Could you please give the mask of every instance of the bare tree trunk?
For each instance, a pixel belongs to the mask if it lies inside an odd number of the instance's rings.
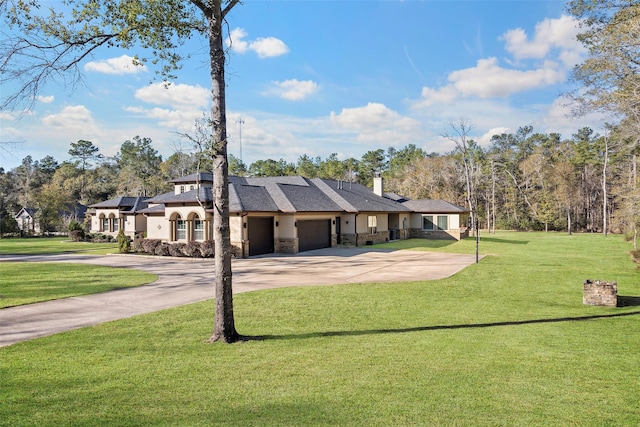
[[[445,133],[443,136],[454,143],[462,158],[464,170],[466,191],[466,201],[470,210],[471,224],[474,236],[477,232],[477,206],[475,192],[471,176],[472,161],[471,157],[468,137],[472,127],[470,121],[462,117],[458,124],[451,121],[450,126],[454,133],[450,134]]]
[[[213,235],[215,251],[215,317],[213,334],[210,339],[211,342],[220,341],[227,343],[238,341],[240,337],[235,328],[233,308],[232,288],[231,251],[229,219],[229,194],[227,150],[225,85],[224,67],[225,59],[225,53],[223,48],[222,25],[223,17],[219,5],[211,10],[211,16],[208,16],[211,69],[212,98],[213,100],[211,113],[213,137],[213,174],[214,210]]]
[[[495,165],[493,161],[493,159],[491,163],[492,183],[492,227],[491,231],[494,235],[495,233],[496,217],[496,205],[495,201],[496,187],[496,182]]]

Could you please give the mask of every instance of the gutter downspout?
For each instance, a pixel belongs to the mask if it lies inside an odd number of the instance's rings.
[[[354,228],[355,236],[355,246],[358,247],[358,240],[357,225],[357,221],[358,213],[356,213],[355,216]]]

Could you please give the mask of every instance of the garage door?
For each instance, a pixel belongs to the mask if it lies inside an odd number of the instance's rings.
[[[331,247],[331,220],[306,220],[302,221],[297,221],[299,244],[299,252],[330,247]]]
[[[274,251],[274,242],[273,217],[249,217],[248,220],[249,256],[259,255],[273,253]]]

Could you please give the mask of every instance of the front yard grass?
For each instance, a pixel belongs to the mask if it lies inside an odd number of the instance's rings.
[[[73,242],[67,237],[34,237],[32,238],[4,238],[0,239],[0,255],[28,255],[74,253],[80,253],[98,255],[103,255],[109,253],[118,253],[118,243]]]
[[[157,280],[157,275],[137,270],[98,266],[84,264],[62,263],[10,262],[0,262],[0,308],[8,307],[69,297],[78,296],[118,289],[139,286]]]
[[[640,386],[640,308],[637,304],[615,309],[582,305],[582,284],[585,279],[617,280],[620,294],[632,302],[640,300],[640,274],[627,253],[631,248],[620,236],[546,234],[542,233],[499,233],[482,237],[481,253],[488,256],[452,277],[438,281],[273,289],[234,296],[237,330],[253,339],[233,345],[203,343],[211,334],[214,308],[212,300],[21,343],[0,349],[0,425],[92,425],[218,425],[313,426],[320,425],[557,426],[636,426],[640,424],[638,397]],[[474,253],[475,241],[469,239],[429,250]],[[419,241],[407,244],[418,250]]]

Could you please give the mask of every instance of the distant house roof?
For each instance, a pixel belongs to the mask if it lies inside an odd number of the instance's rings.
[[[84,219],[86,214],[88,210],[87,206],[80,203],[70,203],[64,206],[66,207],[59,213],[62,215],[67,215],[81,220]]]
[[[442,200],[422,199],[417,200],[409,200],[401,203],[406,207],[415,212],[426,213],[465,213],[470,212],[469,209]]]
[[[25,217],[35,218],[35,214],[37,213],[38,209],[36,208],[28,208],[24,207],[13,217],[16,218],[27,218]]]

